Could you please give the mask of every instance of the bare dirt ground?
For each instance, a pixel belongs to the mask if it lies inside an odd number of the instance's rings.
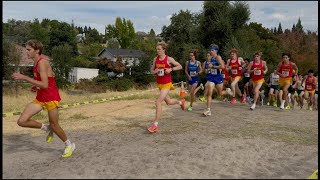
[[[76,149],[70,158],[60,158],[65,144],[56,136],[50,144],[45,141],[46,134],[41,130],[22,128],[16,124],[17,116],[3,118],[3,178],[22,178],[27,179],[38,178],[43,179],[52,178],[171,178],[282,178],[305,179],[318,168],[318,111],[310,111],[297,109],[285,110],[267,106],[257,107],[255,111],[250,111],[248,105],[238,104],[232,105],[227,102],[213,101],[212,108],[213,115],[209,117],[202,117],[201,114],[206,104],[202,102],[195,102],[193,112],[181,111],[180,106],[168,106],[163,102],[163,113],[159,125],[160,131],[155,134],[148,133],[146,129],[154,120],[155,110],[154,99],[142,99],[138,100],[124,100],[81,106],[76,108],[64,109],[60,111],[60,122],[70,139],[76,143]]]

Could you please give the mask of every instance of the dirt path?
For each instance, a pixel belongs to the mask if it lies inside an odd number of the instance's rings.
[[[64,159],[60,158],[64,145],[57,137],[50,143],[45,142],[45,133],[38,130],[21,128],[17,126],[16,121],[17,116],[3,118],[3,178],[107,178],[111,179],[116,178],[299,178],[307,178],[318,166],[318,111],[290,110],[281,111],[280,109],[266,106],[257,107],[255,111],[250,111],[248,106],[239,104],[231,105],[231,103],[214,101],[212,108],[213,115],[209,117],[202,117],[201,114],[206,105],[200,101],[195,103],[193,112],[182,112],[180,107],[163,105],[162,119],[159,125],[161,131],[156,134],[149,134],[145,129],[153,122],[155,111],[154,100],[145,99],[141,100],[124,100],[78,107],[69,109],[61,110],[60,121],[70,139],[76,143],[76,150],[70,158]]]

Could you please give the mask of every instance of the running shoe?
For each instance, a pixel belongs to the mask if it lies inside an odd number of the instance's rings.
[[[152,124],[148,129],[149,132],[154,133],[158,131],[158,126],[157,126],[154,124]]]
[[[250,110],[254,110],[256,106],[256,104],[252,104],[252,107],[251,105]]]
[[[286,106],[285,107],[286,110],[288,110],[292,108],[288,105]]]
[[[181,101],[181,105],[180,105],[182,110],[184,111],[186,108],[186,104],[185,99],[182,99]]]
[[[198,98],[200,99],[199,100],[203,102],[205,101],[205,97],[203,96]]]
[[[246,101],[245,97],[243,95],[241,98],[241,102],[240,100],[241,103],[245,103]]]
[[[202,114],[205,116],[211,116],[211,111],[207,110]]]
[[[190,105],[187,109],[188,111],[192,111],[192,107]]]
[[[266,105],[269,106],[270,106],[270,103],[268,101]]]
[[[203,90],[204,90],[204,87],[202,83],[200,85],[200,89]]]
[[[277,102],[274,102],[273,105],[275,107],[277,107]]]
[[[308,110],[312,111],[313,110],[312,107],[309,107]]]
[[[71,156],[73,152],[75,149],[75,143],[71,143],[71,145],[68,145],[66,146],[63,154],[62,157],[67,157]]]
[[[47,134],[46,140],[48,143],[52,141],[54,136],[53,135],[53,131],[49,131],[48,136]]]
[[[233,104],[237,103],[236,102],[236,99],[234,98],[232,98],[230,103]]]

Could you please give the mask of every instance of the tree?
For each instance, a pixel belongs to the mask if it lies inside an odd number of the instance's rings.
[[[296,32],[296,28],[295,24],[293,24],[292,31],[292,32]]]
[[[106,39],[115,38],[116,38],[120,45],[123,49],[129,48],[131,47],[135,37],[135,31],[133,25],[133,23],[129,20],[124,19],[126,18],[121,19],[120,17],[117,17],[115,23],[115,25],[111,25],[109,24],[106,28]]]
[[[304,32],[303,27],[301,23],[300,16],[296,25],[296,31],[301,32],[299,33],[303,33]]]
[[[154,30],[152,28],[149,33],[149,38],[151,39],[155,39],[156,35]]]
[[[101,37],[100,36],[98,31],[94,28],[95,29],[93,29],[89,31],[88,32],[86,35],[85,43],[98,43],[102,41]]]
[[[168,27],[164,26],[162,29],[162,31],[161,35],[164,39],[167,42],[179,44],[190,43],[194,43],[198,41],[195,35],[196,27],[194,23],[194,17],[190,11],[188,10],[186,11],[180,10],[178,14],[173,14],[171,18],[171,22],[169,26]]]
[[[52,50],[52,57],[51,55],[52,61],[51,60],[53,71],[55,72],[55,76],[57,84],[58,87],[62,88],[67,87],[68,83],[69,84],[68,80],[69,74],[71,70],[73,62],[72,55],[72,47],[69,45],[65,43],[65,44],[53,47]]]
[[[283,32],[282,27],[280,22],[278,28],[277,32],[278,34],[282,34]]]
[[[232,33],[243,26],[249,19],[250,12],[248,5],[244,2],[236,2],[232,4],[227,1],[205,1],[203,7],[203,11],[200,20],[200,32],[198,33],[200,36],[201,42],[206,48],[214,41],[219,47],[224,48],[225,44],[231,37]]]

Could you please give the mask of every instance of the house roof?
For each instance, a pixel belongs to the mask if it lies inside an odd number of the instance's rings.
[[[125,49],[116,49],[106,48],[102,50],[98,55],[99,56],[105,51],[109,52],[112,56],[116,57],[117,56],[125,56],[138,57],[147,55],[142,51],[141,50]]]

